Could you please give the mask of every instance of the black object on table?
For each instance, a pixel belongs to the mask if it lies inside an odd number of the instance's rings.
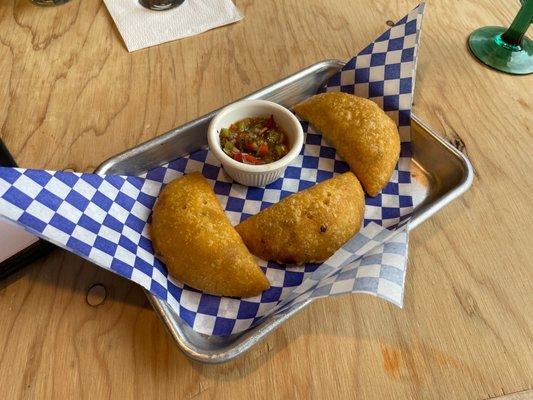
[[[157,11],[162,11],[174,8],[182,4],[186,0],[139,0],[139,3],[146,8]]]

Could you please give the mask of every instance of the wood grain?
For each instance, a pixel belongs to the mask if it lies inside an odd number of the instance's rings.
[[[532,167],[533,147],[533,76],[508,76],[486,68],[472,59],[465,45],[469,32],[482,25],[508,25],[519,5],[515,0],[429,0],[423,28],[414,107],[416,114],[468,154],[477,172],[473,189],[411,233],[410,259],[404,310],[367,296],[345,296],[315,302],[243,357],[226,365],[206,366],[189,361],[176,349],[139,288],[70,254],[57,250],[0,286],[0,398],[124,398],[237,399],[260,398],[329,399],[346,398],[383,399],[486,399],[533,388],[533,266],[532,262],[533,188]],[[0,135],[22,166],[90,171],[107,158],[315,62],[328,58],[347,59],[386,28],[386,22],[401,17],[418,1],[280,0],[235,0],[246,16],[242,22],[189,38],[129,54],[101,0],[75,0],[56,8],[39,8],[24,0],[0,1]],[[86,296],[95,283],[105,286],[105,294],[90,305]]]
[[[491,399],[504,400],[529,400],[533,398],[533,390],[523,390],[525,391],[521,391],[500,396],[496,397],[491,397]]]

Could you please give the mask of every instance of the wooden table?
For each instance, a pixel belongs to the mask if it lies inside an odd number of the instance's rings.
[[[518,8],[518,1],[477,0],[429,1],[424,19],[414,112],[467,154],[477,171],[473,189],[412,232],[404,310],[368,296],[344,296],[315,302],[240,359],[221,366],[200,365],[185,359],[165,332],[140,288],[69,253],[57,250],[0,285],[0,398],[184,398],[247,399],[251,398],[484,399],[515,393],[512,398],[531,398],[533,381],[533,266],[532,259],[533,192],[533,76],[508,76],[484,67],[471,57],[465,44],[469,32],[482,25],[508,25]],[[329,58],[348,59],[387,27],[386,22],[404,16],[418,1],[330,0],[235,0],[246,16],[242,22],[189,38],[129,54],[101,0],[73,0],[65,6],[47,9],[34,6],[25,0],[0,1],[0,135],[23,167],[91,171],[106,158],[212,110],[317,61]]]

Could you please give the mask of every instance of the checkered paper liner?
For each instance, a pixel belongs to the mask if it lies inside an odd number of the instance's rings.
[[[234,225],[291,194],[303,190],[349,169],[319,134],[302,121],[306,138],[301,154],[286,170],[283,177],[264,188],[247,187],[234,183],[208,149],[202,149],[152,170],[140,177],[132,176],[103,175],[10,168],[0,168],[0,216],[16,223],[35,234],[137,283],[168,303],[194,330],[204,334],[225,336],[246,330],[268,315],[285,312],[296,304],[309,299],[353,292],[374,294],[402,306],[407,252],[407,234],[406,223],[412,211],[409,128],[417,49],[424,4],[421,4],[347,63],[345,67],[328,82],[324,90],[354,93],[377,102],[398,124],[402,142],[400,159],[390,181],[378,196],[366,199],[364,228],[323,264],[308,264],[304,266],[284,266],[257,259],[272,287],[254,298],[239,299],[208,295],[183,285],[169,276],[163,264],[155,259],[148,231],[150,213],[159,193],[165,184],[186,173],[200,171],[212,186],[229,219]]]

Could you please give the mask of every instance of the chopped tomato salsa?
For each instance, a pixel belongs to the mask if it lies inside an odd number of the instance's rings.
[[[288,152],[289,148],[287,136],[283,129],[277,125],[272,115],[268,117],[263,117],[245,118],[235,123],[231,124],[229,128],[222,128],[219,135],[221,147],[227,155],[231,157],[235,160],[247,164],[265,164],[274,162],[285,156]]]

